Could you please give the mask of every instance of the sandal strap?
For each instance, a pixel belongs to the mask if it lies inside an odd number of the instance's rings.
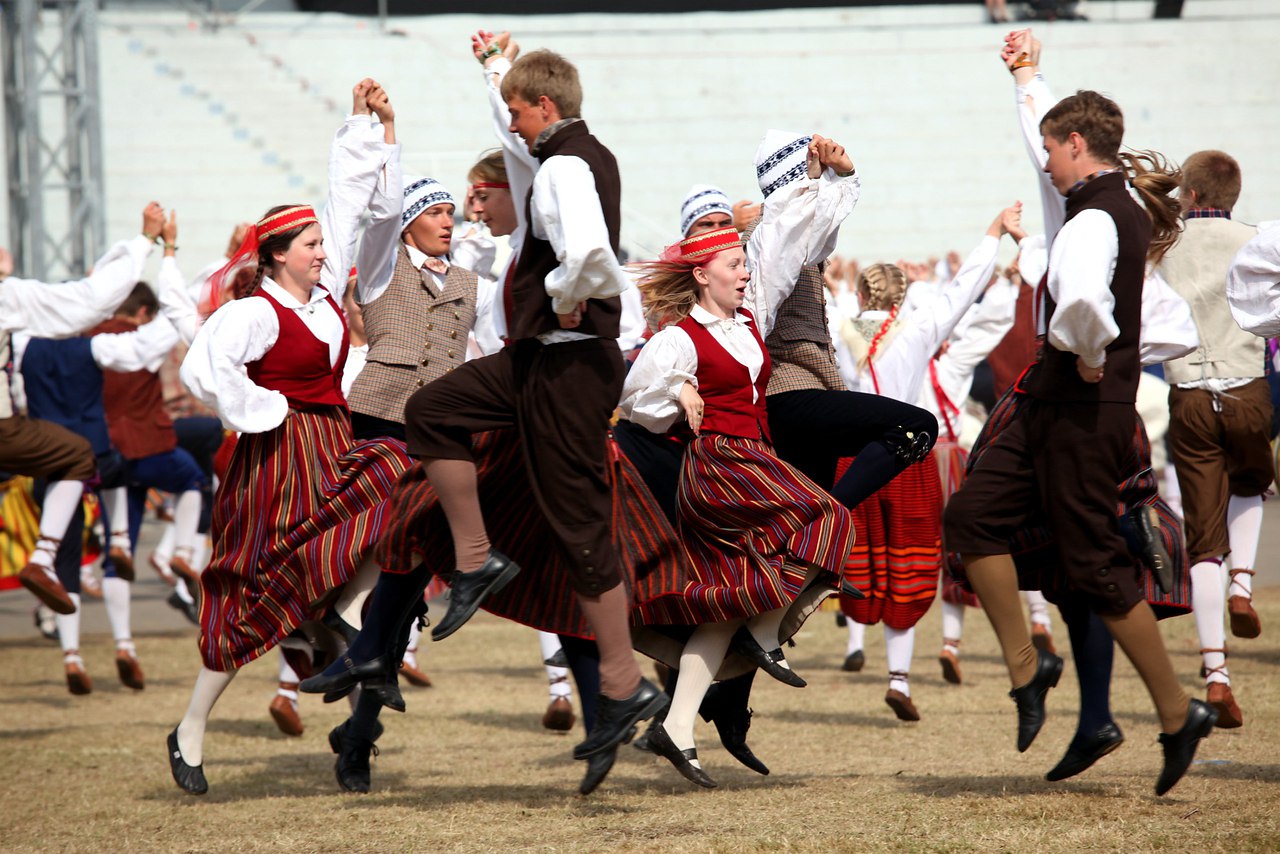
[[[905,682],[909,682],[909,673],[905,671],[889,671],[889,676],[891,681],[898,680]]]

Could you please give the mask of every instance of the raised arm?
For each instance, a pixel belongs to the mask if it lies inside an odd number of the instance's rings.
[[[404,196],[400,144],[394,144],[388,154],[382,175],[377,182],[369,204],[370,220],[364,231],[356,258],[357,278],[356,301],[361,304],[371,303],[383,293],[389,284],[394,270],[401,233],[401,218]],[[386,111],[390,111],[390,102],[380,100],[379,104]],[[394,112],[389,115],[394,123]]]
[[[752,233],[746,249],[752,275],[747,298],[762,334],[767,335],[772,328],[777,308],[792,292],[803,267],[824,262],[834,249],[840,226],[852,211],[860,196],[860,180],[845,149],[833,140],[814,135],[810,143],[809,156],[820,172],[816,177],[803,177],[777,190],[765,199],[760,222]]]
[[[516,235],[523,235],[526,226],[524,204],[532,186],[538,163],[525,144],[510,128],[510,114],[501,93],[501,83],[519,52],[519,46],[507,32],[497,34],[482,30],[471,37],[473,55],[483,64],[483,73],[496,137],[502,149],[508,180],[518,222],[517,231],[513,233],[513,246]]]
[[[178,229],[175,211],[171,211],[163,227],[164,255],[161,262],[157,278],[160,319],[164,319],[176,332],[183,343],[191,344],[199,325],[199,319],[196,295],[187,285],[176,260]]]
[[[162,314],[132,332],[94,335],[89,343],[95,363],[102,369],[123,372],[143,370],[154,372],[158,370],[174,347],[181,341],[178,331]]]
[[[1000,57],[1013,76],[1019,128],[1031,162],[1036,172],[1043,210],[1045,232],[1049,246],[1065,221],[1065,198],[1054,187],[1049,176],[1044,170],[1047,160],[1040,123],[1044,116],[1057,102],[1048,87],[1039,65],[1042,46],[1029,29],[1008,33]]]
[[[164,222],[164,211],[158,203],[152,202],[144,209],[141,235],[112,246],[94,265],[92,272],[85,279],[58,284],[48,284],[34,280],[9,277],[0,282],[0,329],[7,331],[27,330],[33,337],[57,338],[75,335],[109,318],[128,295],[140,278],[146,261]]]

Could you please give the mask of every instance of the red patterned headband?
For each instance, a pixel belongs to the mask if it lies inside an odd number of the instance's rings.
[[[255,224],[256,238],[259,243],[275,235],[299,226],[319,222],[312,207],[308,205],[301,205],[288,208],[266,217]],[[246,243],[248,238],[246,234]]]
[[[669,262],[682,262],[697,265],[709,260],[719,252],[743,245],[737,228],[729,227],[699,234],[685,239],[667,248],[662,255],[662,260]]]
[[[509,183],[503,182],[481,182],[472,184],[472,190],[489,189],[510,189]]]

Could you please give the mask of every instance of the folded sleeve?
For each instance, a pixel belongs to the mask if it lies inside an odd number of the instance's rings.
[[[697,354],[692,341],[684,331],[674,326],[669,326],[653,336],[640,351],[626,378],[620,407],[622,416],[655,433],[664,433],[685,417],[677,399],[684,384],[691,381],[696,388]]]
[[[1101,367],[1106,361],[1106,347],[1119,336],[1119,329],[1114,318],[1115,300],[1110,288],[1118,253],[1118,233],[1110,216],[1101,210],[1089,209],[1081,212],[1060,232],[1052,247],[1048,291],[1056,306],[1047,330],[1048,340],[1057,349],[1075,353],[1091,368]]]
[[[227,303],[212,314],[196,334],[180,369],[181,380],[196,398],[216,411],[227,428],[246,433],[266,432],[282,424],[288,413],[288,401],[282,393],[255,385],[248,377],[246,365],[259,359],[273,346],[279,334],[278,319],[266,300],[252,297]]]
[[[1229,306],[1236,323],[1244,330],[1263,337],[1274,337],[1280,335],[1280,225],[1275,225],[1260,232],[1238,251],[1229,270],[1226,287]]]

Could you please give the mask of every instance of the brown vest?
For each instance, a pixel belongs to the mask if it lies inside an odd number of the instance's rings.
[[[511,277],[509,305],[508,334],[512,340],[526,339],[561,328],[545,286],[545,277],[560,264],[551,243],[534,236],[531,213],[532,188],[526,202],[526,221],[530,224]],[[620,179],[615,157],[588,131],[586,123],[578,120],[557,131],[543,143],[537,155],[541,163],[556,155],[576,156],[587,163],[594,177],[612,250],[618,254],[620,227]],[[617,296],[606,299],[588,300],[588,308],[575,332],[606,338],[618,338],[621,303]]]
[[[1092,180],[1068,197],[1066,209],[1068,222],[1083,210],[1100,209],[1112,218],[1118,234],[1118,255],[1110,288],[1115,299],[1114,318],[1120,334],[1106,349],[1105,371],[1100,383],[1087,383],[1078,375],[1076,354],[1056,349],[1046,339],[1039,367],[1023,382],[1027,392],[1038,399],[1057,402],[1099,402],[1134,403],[1141,369],[1139,347],[1142,290],[1144,282],[1146,257],[1152,234],[1152,223],[1146,212],[1129,195],[1125,176],[1121,173],[1111,173]],[[1045,309],[1046,325],[1052,320],[1056,303],[1046,295]]]
[[[103,370],[103,400],[109,435],[112,443],[126,459],[135,460],[173,450],[177,445],[177,437],[172,420],[165,409],[159,373],[144,370],[123,372]],[[116,334],[136,331],[137,327],[126,321],[114,318],[101,324],[92,331],[96,334]]]
[[[366,364],[354,381],[347,401],[351,411],[403,424],[406,401],[414,392],[465,362],[468,336],[476,321],[477,275],[451,263],[442,290],[437,292],[433,276],[411,264],[406,247],[400,243],[390,284],[374,301],[362,307],[369,348]]]

